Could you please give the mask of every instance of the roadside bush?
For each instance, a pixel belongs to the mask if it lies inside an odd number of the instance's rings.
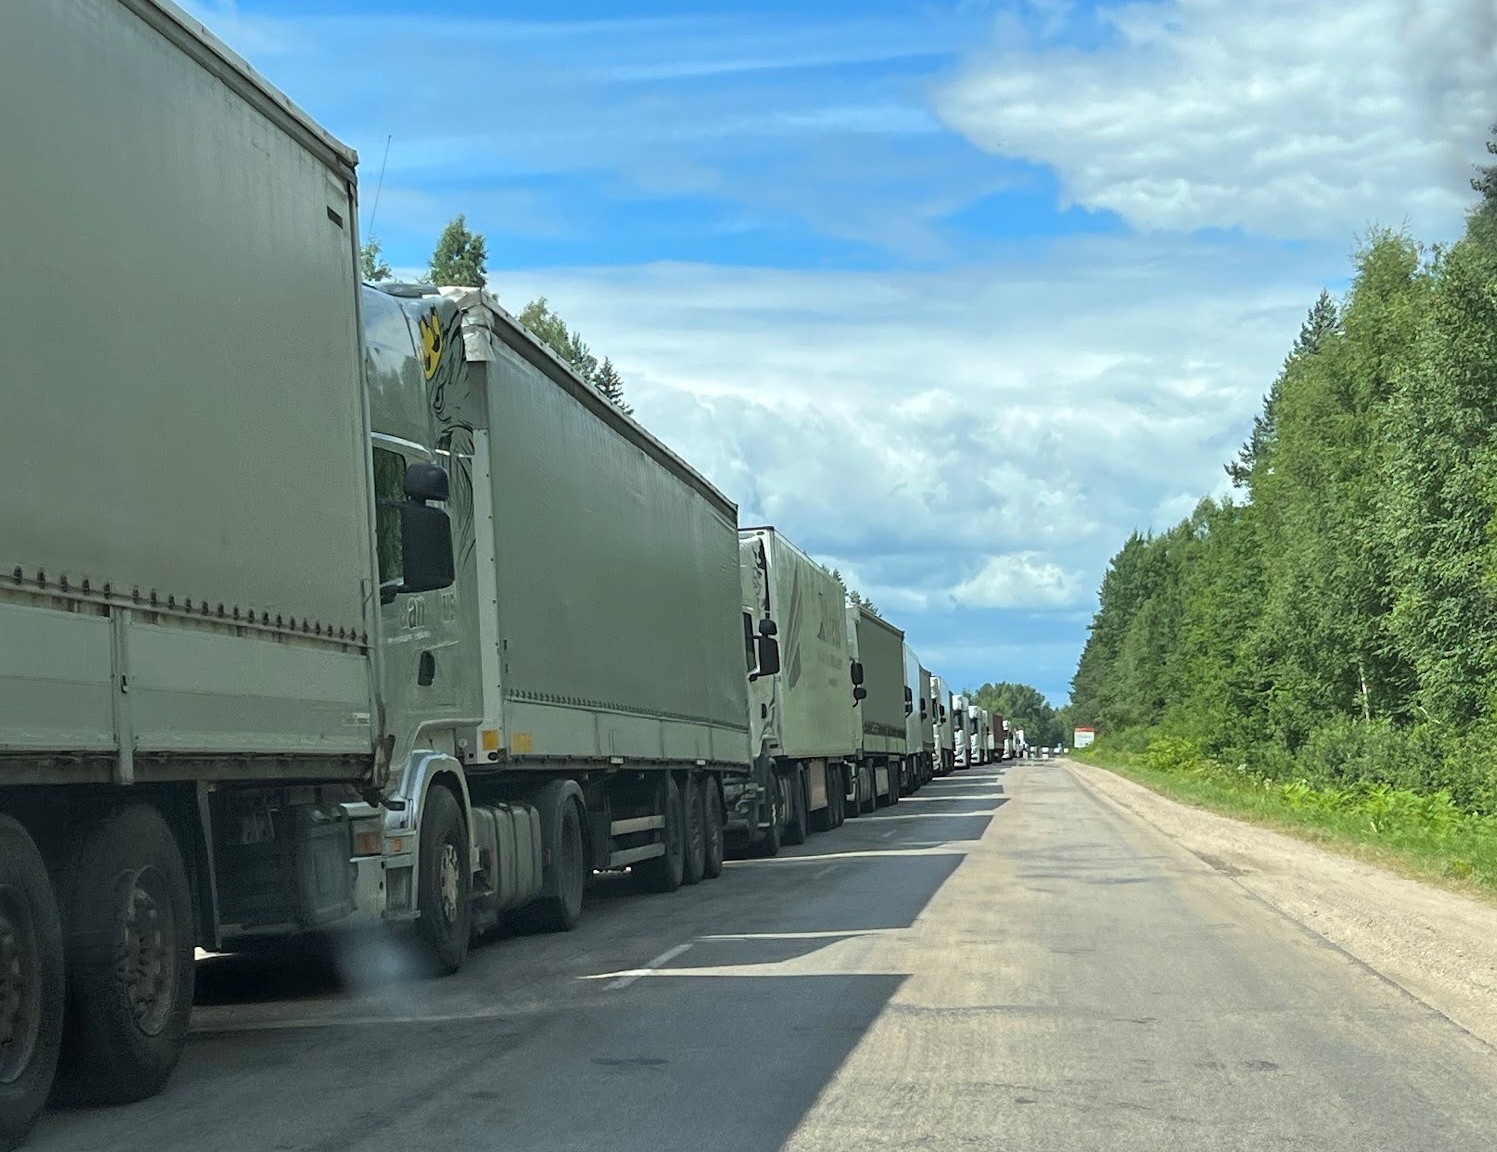
[[[1427,788],[1447,791],[1458,807],[1469,812],[1497,816],[1497,728],[1489,724],[1483,724],[1464,736],[1447,740],[1427,765]]]
[[[1364,782],[1413,792],[1425,784],[1425,768],[1434,750],[1427,747],[1419,732],[1397,728],[1385,720],[1363,721],[1342,719],[1312,731],[1297,759],[1299,774],[1312,784],[1323,787],[1337,787]]]
[[[1215,775],[1216,765],[1205,758],[1199,745],[1194,741],[1178,736],[1158,736],[1151,741],[1143,758],[1144,766],[1150,770],[1175,774]]]
[[[1099,739],[1096,743],[1105,745],[1105,750],[1110,753],[1140,756],[1146,754],[1151,743],[1156,737],[1155,729],[1142,726],[1122,729]]]

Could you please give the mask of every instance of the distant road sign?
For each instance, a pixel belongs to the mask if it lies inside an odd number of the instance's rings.
[[[1082,727],[1078,726],[1074,730],[1073,748],[1082,748],[1092,744],[1095,738],[1095,729],[1092,727]]]

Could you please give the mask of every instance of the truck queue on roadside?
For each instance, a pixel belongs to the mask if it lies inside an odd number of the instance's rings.
[[[718,876],[729,853],[770,855],[916,790],[933,777],[1005,756],[1001,724],[923,665],[900,628],[851,600],[838,579],[771,526],[740,526],[735,504],[564,363],[486,292],[465,287],[360,282],[356,157],[169,0],[78,0],[8,9],[0,35],[0,102],[49,110],[45,137],[19,114],[0,127],[2,150],[28,159],[0,172],[0,262],[21,286],[0,319],[7,378],[0,450],[0,984],[0,1149],[19,1144],[48,1097],[88,1103],[130,1102],[161,1090],[182,1053],[194,994],[194,954],[367,923],[381,925],[430,973],[456,973],[477,936],[507,916],[548,931],[574,928],[596,874],[627,869],[644,889],[664,892]]]

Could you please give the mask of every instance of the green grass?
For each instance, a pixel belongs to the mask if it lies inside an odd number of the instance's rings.
[[[1072,753],[1075,759],[1113,772],[1177,801],[1278,830],[1340,853],[1497,904],[1497,817],[1469,814],[1457,808],[1446,793],[1423,794],[1384,786],[1315,787],[1303,780],[1274,781],[1210,760],[1188,741],[1156,735],[1144,751],[1110,746],[1104,741]]]

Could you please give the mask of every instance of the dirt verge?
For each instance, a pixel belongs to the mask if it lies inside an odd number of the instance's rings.
[[[1273,831],[1179,803],[1102,769],[1066,760],[1065,766],[1087,789],[1151,824],[1223,874],[1341,948],[1489,1044],[1497,1048],[1497,909],[1461,895],[1434,888]]]

